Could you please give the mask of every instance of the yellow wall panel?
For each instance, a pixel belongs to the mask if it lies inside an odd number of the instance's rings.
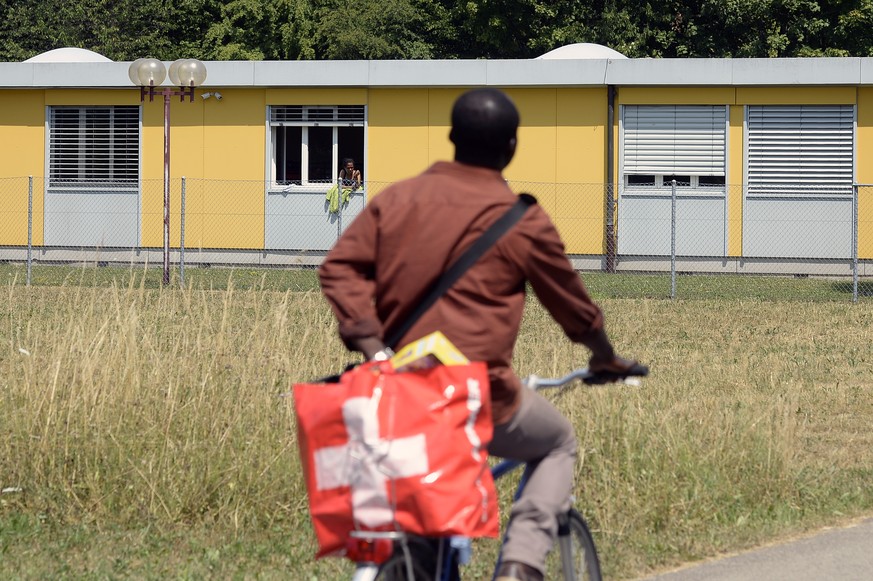
[[[140,105],[140,92],[138,88],[132,87],[130,89],[118,90],[94,89],[50,89],[45,91],[45,105],[89,106]],[[163,107],[163,97],[160,95],[155,95],[152,105]],[[127,79],[120,79],[119,84],[130,81]],[[149,103],[147,96],[145,103]]]
[[[228,90],[223,92],[223,99],[219,101],[212,99],[205,101],[202,122],[203,131],[202,140],[204,177],[219,180],[249,180],[264,181],[267,158],[266,115],[266,106],[263,93],[259,91]],[[192,146],[191,153],[196,156],[196,150]],[[192,166],[196,167],[196,162],[192,159]],[[190,145],[194,145],[195,138]]]
[[[265,89],[265,105],[367,105],[367,89],[321,88],[283,88],[279,89]]]
[[[199,202],[193,208],[200,208],[199,216],[200,224],[199,237],[185,241],[190,247],[195,245],[210,248],[229,248],[258,249],[264,247],[264,189],[263,182],[240,181],[216,181],[208,180],[204,184]]]
[[[856,168],[856,181],[860,184],[868,184],[873,185],[873,163],[869,163],[873,156],[873,88],[867,87],[860,87],[857,92]],[[873,187],[860,187],[858,194],[858,250],[859,258],[868,260],[873,259]]]
[[[428,129],[428,165],[432,164],[438,161],[445,161],[454,159],[454,147],[449,137],[451,127],[447,125],[445,126],[430,126]]]
[[[856,178],[858,183],[867,184],[873,184],[873,163],[868,162],[873,159],[873,87],[862,87],[857,90],[857,120],[856,143]]]
[[[829,104],[854,104],[856,99],[856,89],[852,87],[737,87],[736,105],[806,105]]]
[[[596,218],[600,219],[604,218],[606,194],[605,183],[561,183],[556,185],[558,202],[553,215],[554,218],[582,218],[587,219]]]
[[[526,126],[522,125],[518,131],[518,145],[515,156],[504,172],[507,179],[518,182],[535,183],[554,183],[556,179],[557,133],[555,126]]]
[[[554,221],[566,248],[566,252],[570,254],[603,254],[605,249],[603,221],[598,219],[568,218],[559,218]]]
[[[186,179],[186,189],[185,244],[187,249],[206,248],[221,248],[254,249],[264,248],[264,182],[191,179]],[[163,184],[151,182],[143,187],[143,200],[153,201],[147,209],[143,208],[143,246],[160,247],[163,243]],[[181,244],[181,180],[172,180],[170,192],[170,245],[175,248]]]
[[[622,87],[617,90],[617,104],[656,105],[727,105],[735,103],[736,96],[734,87]]]
[[[729,112],[729,119],[727,185],[728,256],[742,256],[742,251],[743,186],[744,178],[743,172],[744,164],[744,126],[745,110],[743,106],[731,106]]]
[[[604,184],[558,184],[558,204],[552,216],[553,220],[559,228],[568,253],[575,254],[598,254],[604,251],[606,189]]]
[[[575,254],[602,253],[603,244],[606,196],[606,126],[608,119],[608,91],[604,88],[593,89],[558,89],[557,94],[556,164],[557,202],[553,218],[558,225],[568,252]]]
[[[430,158],[428,150],[429,142],[429,122],[428,91],[424,89],[380,89],[371,91],[369,97],[367,146],[367,180],[374,182],[394,182],[418,174],[429,166]]]
[[[210,221],[204,212],[208,205],[208,190],[211,184],[207,180],[197,179],[186,180],[186,197],[185,238],[186,249],[194,250],[206,247],[205,242],[209,234],[207,228],[211,227]],[[181,191],[172,191],[173,199],[180,200]],[[171,237],[174,244],[180,240],[174,232]],[[172,227],[174,231],[178,228]]]
[[[150,180],[142,180],[141,187],[141,244],[146,247],[160,247],[163,243],[163,179],[152,179]],[[180,227],[180,223],[177,210],[173,212],[174,204],[178,209],[179,199],[179,188],[171,188],[170,194],[171,206],[170,227],[171,231]]]
[[[0,245],[27,245],[28,176],[34,176],[33,195],[33,244],[43,244],[43,196],[45,165],[45,130],[46,112],[43,91],[8,90],[0,92],[0,167]]]
[[[170,113],[171,244],[178,245],[181,213],[180,178],[186,176],[189,186],[198,180],[208,180],[208,204],[198,207],[195,196],[188,199],[186,221],[197,215],[206,214],[243,217],[253,215],[262,216],[258,222],[250,224],[246,219],[229,220],[211,233],[215,247],[251,248],[263,246],[264,179],[266,160],[266,109],[263,90],[225,90],[222,100],[197,98],[192,102],[172,99]],[[143,244],[149,246],[162,245],[163,234],[163,104],[145,102],[143,106],[143,161],[142,230]]]
[[[142,105],[141,167],[142,193],[141,197],[142,219],[141,239],[144,246],[154,247],[163,245],[164,110],[163,97],[157,97],[153,102],[146,100]],[[177,97],[170,100],[170,155],[171,211],[170,222],[171,234],[175,232],[177,238],[180,219],[179,179],[183,176],[197,177],[203,175],[203,113],[204,101],[197,96],[193,102],[187,101],[183,102]]]
[[[552,183],[538,183],[519,181],[510,181],[509,185],[513,192],[517,193],[528,193],[534,196],[537,200],[539,204],[553,220],[558,212],[558,195],[559,185]]]
[[[430,165],[427,145],[429,138],[428,128],[424,126],[420,127],[381,127],[375,128],[371,126],[368,135],[367,170],[369,175],[367,182],[391,183],[414,176],[423,171]]]
[[[451,126],[451,111],[455,101],[465,90],[461,89],[431,89],[429,93],[428,112],[429,122],[428,157],[429,164],[443,160],[450,160],[454,158],[454,147],[449,138]]]
[[[515,89],[507,91],[519,110],[521,122],[518,133],[518,147],[514,158],[504,173],[508,179],[516,182],[553,183],[556,177],[556,162],[557,140],[556,122],[557,118],[557,89]]]
[[[605,182],[606,174],[606,126],[608,114],[607,89],[558,89],[556,97],[556,182],[561,183],[572,183],[601,184]]]
[[[520,111],[519,147],[515,158],[505,172],[514,190],[531,192],[550,215],[602,220],[603,206],[603,190],[601,185],[595,186],[587,196],[578,185],[554,184],[566,182],[602,184],[605,170],[605,152],[606,89],[515,89],[508,92]],[[369,98],[368,164],[371,195],[376,195],[381,184],[415,175],[437,160],[452,159],[454,151],[449,139],[451,107],[464,89],[402,90],[400,89],[371,90]],[[584,252],[603,237],[598,226],[593,233],[572,235],[574,252]],[[586,240],[584,248],[576,248],[582,239]],[[422,107],[426,108],[427,116],[422,115]]]
[[[873,187],[869,186],[865,187],[859,187],[858,212],[858,258],[864,260],[869,260],[873,259]]]

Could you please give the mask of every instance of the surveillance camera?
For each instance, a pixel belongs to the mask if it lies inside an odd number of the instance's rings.
[[[217,92],[213,92],[215,93],[213,94],[216,99],[220,101],[223,98],[221,93]]]
[[[212,96],[212,93],[208,92],[201,94],[201,98],[205,100]]]

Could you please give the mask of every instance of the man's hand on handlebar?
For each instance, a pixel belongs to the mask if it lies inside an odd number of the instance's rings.
[[[610,358],[599,358],[594,354],[589,361],[589,369],[594,375],[587,383],[597,384],[600,383],[609,383],[621,380],[630,377],[643,377],[648,375],[648,367],[636,361],[625,359],[615,355]]]
[[[589,370],[595,375],[585,383],[596,384],[615,382],[631,376],[647,376],[648,368],[635,361],[622,358],[616,355],[604,329],[602,327],[593,330],[580,341],[591,350],[592,355],[589,361]]]

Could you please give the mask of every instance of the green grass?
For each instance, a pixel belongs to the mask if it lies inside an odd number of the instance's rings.
[[[234,288],[241,290],[254,289],[283,292],[287,290],[298,291],[315,290],[319,288],[316,269],[289,269],[246,267],[189,267],[184,270],[185,287],[226,290],[231,280]],[[130,286],[157,289],[162,286],[163,272],[161,267],[132,267],[116,266],[96,267],[92,265],[78,266],[41,264],[32,266],[31,286],[59,287],[64,286],[106,287],[114,285],[125,288]],[[26,266],[22,264],[0,264],[0,281],[7,284],[16,279],[17,284],[24,285],[27,279]],[[171,286],[178,289],[180,272],[174,266],[171,270]]]
[[[2,272],[7,281],[0,289],[0,579],[269,578],[334,579],[348,577],[348,564],[337,560],[315,561],[289,398],[278,397],[297,383],[341,368],[350,358],[336,337],[336,324],[317,290],[295,291],[315,283],[312,273],[193,268],[187,290],[161,289],[151,271],[144,275],[113,268],[70,269],[65,284],[23,287],[18,266]],[[784,299],[783,288],[763,298],[703,298],[675,301],[645,298],[611,298],[595,276],[586,278],[595,294],[601,296],[609,331],[620,351],[649,363],[654,371],[641,388],[571,389],[549,396],[574,423],[581,446],[576,491],[579,508],[591,522],[608,578],[630,578],[688,560],[742,548],[873,511],[873,302]],[[516,352],[516,368],[522,374],[558,375],[586,362],[586,349],[570,344],[546,313],[531,301]],[[477,560],[466,578],[486,578],[488,559],[493,558],[496,543],[482,542],[477,545]],[[193,270],[221,274],[194,285]],[[510,486],[501,486],[505,507]]]
[[[794,277],[788,276],[680,274],[676,280],[676,298],[686,300],[722,299],[728,300],[817,301],[852,301],[852,278]],[[230,281],[237,290],[256,289],[282,292],[287,290],[302,291],[319,289],[316,269],[290,269],[247,267],[208,267],[191,266],[185,269],[185,282],[187,287],[226,290]],[[37,264],[32,267],[32,286],[142,286],[148,290],[162,287],[162,269],[158,267],[108,266],[104,267]],[[671,298],[671,278],[669,273],[655,274],[606,274],[598,272],[589,272],[582,275],[594,298]],[[0,281],[24,283],[26,279],[26,267],[22,264],[0,264]],[[873,297],[873,280],[862,278],[859,282],[859,295],[861,299]],[[171,271],[171,286],[179,287],[179,269],[174,267]]]
[[[853,283],[850,278],[797,277],[789,276],[679,274],[676,278],[676,298],[686,300],[716,299],[733,300],[806,301],[853,301]],[[582,276],[595,297],[603,298],[671,298],[671,275],[667,273],[657,275],[647,274],[620,274],[586,273]],[[873,297],[873,280],[861,279],[858,290],[860,297]]]

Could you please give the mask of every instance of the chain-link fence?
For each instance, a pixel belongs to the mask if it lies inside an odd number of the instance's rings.
[[[615,187],[599,184],[509,182],[514,191],[532,193],[553,219],[565,243],[568,256],[595,295],[623,297],[737,297],[828,298],[847,301],[873,295],[873,186],[862,185],[841,189],[810,186],[800,190],[663,181]],[[263,182],[174,178],[165,197],[163,180],[146,180],[132,184],[105,181],[71,186],[38,178],[0,178],[0,262],[27,263],[28,281],[32,264],[155,265],[173,269],[184,284],[185,267],[232,266],[296,268],[314,268],[368,201],[391,184],[381,182],[314,184],[267,184]]]

